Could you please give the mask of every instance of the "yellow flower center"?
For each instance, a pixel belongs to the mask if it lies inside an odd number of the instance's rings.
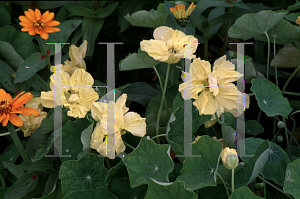
[[[4,114],[5,113],[9,113],[12,107],[12,105],[10,101],[6,99],[1,99],[0,102],[0,115]]]
[[[78,93],[79,95],[79,93],[71,89],[72,90],[69,90],[64,93],[66,98],[68,102],[72,104],[74,103],[78,103],[79,97]]]
[[[38,18],[38,19],[34,21],[33,26],[34,28],[40,30],[44,30],[46,28],[46,24],[44,20],[40,20],[40,18]]]
[[[79,98],[78,94],[72,94],[69,99],[69,102],[72,103],[76,103],[79,99]]]

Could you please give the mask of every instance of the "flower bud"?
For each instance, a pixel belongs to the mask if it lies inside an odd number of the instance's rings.
[[[277,141],[278,143],[282,143],[283,142],[283,138],[280,134],[278,137],[277,135]]]
[[[284,123],[281,121],[280,120],[277,124],[277,127],[280,129],[284,128]]]
[[[255,189],[253,190],[260,191],[264,186],[264,184],[262,183],[255,183],[253,187]]]
[[[238,156],[236,150],[234,149],[229,149],[227,146],[226,149],[225,147],[221,153],[221,158],[225,167],[228,169],[234,169],[238,166],[239,162]]]

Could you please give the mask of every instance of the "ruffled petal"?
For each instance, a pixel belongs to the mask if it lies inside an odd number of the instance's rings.
[[[41,102],[44,107],[49,108],[54,108],[54,91],[50,91],[46,92],[42,91],[41,94]]]
[[[129,112],[124,115],[125,124],[124,129],[132,133],[133,135],[141,137],[145,136],[146,132],[146,119],[141,117],[140,115],[134,112]]]
[[[141,50],[147,52],[149,56],[153,57],[156,60],[163,62],[167,61],[169,58],[170,54],[168,51],[168,49],[165,42],[160,40],[155,40],[151,39],[150,41],[144,40],[141,43],[140,41]]]
[[[199,95],[198,99],[196,99],[193,103],[194,107],[195,105],[199,111],[199,115],[203,115],[201,114],[207,115],[211,115],[215,113],[216,111],[216,100],[214,99],[209,91],[205,90]]]

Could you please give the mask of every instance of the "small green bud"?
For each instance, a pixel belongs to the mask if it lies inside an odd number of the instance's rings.
[[[255,191],[260,191],[264,186],[264,184],[262,183],[255,183],[253,187]]]
[[[281,121],[280,120],[277,124],[277,127],[280,129],[284,128],[284,123]]]
[[[277,135],[277,141],[278,143],[282,143],[283,142],[283,138],[280,134],[278,137]]]

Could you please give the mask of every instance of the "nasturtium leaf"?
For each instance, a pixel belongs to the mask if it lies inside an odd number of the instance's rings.
[[[104,158],[100,157],[96,154],[86,154],[83,158],[79,160],[75,160],[65,161],[61,166],[59,173],[59,177],[61,180],[62,185],[61,187],[64,194],[68,194],[75,191],[84,189],[87,190],[94,189],[101,186],[104,186],[104,181],[108,174],[108,170],[104,166]]]
[[[248,162],[254,155],[258,146],[263,142],[266,141],[260,138],[256,138],[250,137],[251,138],[247,138],[244,140],[239,140],[241,141],[239,143],[241,147],[241,142],[244,142],[245,148],[245,152],[243,148],[242,151],[244,151],[243,155],[246,155],[240,157],[245,163],[249,163]],[[251,157],[246,157],[244,156],[249,156],[251,155]]]
[[[18,83],[23,82],[29,79],[34,76],[37,72],[43,69],[48,63],[50,59],[50,57],[48,56],[44,58],[42,54],[43,53],[38,52],[33,54],[19,66],[16,72],[16,78],[14,82],[15,84]]]
[[[213,187],[214,186],[205,187],[198,190],[197,189],[199,198],[210,199],[228,199],[226,191],[224,187],[224,184],[217,184],[217,186]]]
[[[147,68],[151,68],[159,64],[159,61],[156,60],[149,56],[147,52],[141,51],[137,53],[130,54],[124,58],[124,59],[119,62],[119,70],[121,71],[138,69]]]
[[[300,39],[300,27],[296,26],[292,24],[286,20],[285,19],[281,19],[276,25],[269,30],[267,31],[268,37],[269,35],[270,42],[274,43],[274,36],[275,38],[275,43],[278,44],[285,45],[289,43],[290,42],[299,41]],[[255,40],[267,41],[267,38],[265,34],[262,35],[254,36]],[[290,30],[288,31],[281,31],[283,30]]]
[[[297,0],[294,5],[289,5],[287,8],[288,11],[291,11],[300,9],[300,2]]]
[[[29,138],[26,143],[25,150],[27,154],[30,158],[33,158],[36,152],[40,147],[42,145],[46,143],[48,139],[49,136],[46,134],[41,134],[40,132],[40,128],[37,128]],[[53,126],[53,123],[52,124]]]
[[[70,193],[63,198],[65,199],[83,199],[81,198],[89,199],[118,199],[117,197],[108,191],[103,187],[98,187],[98,188],[90,190],[85,190],[75,191],[71,193]]]
[[[124,157],[122,161],[124,162],[127,168],[129,174],[130,184],[131,187],[134,188],[144,184],[147,184],[151,177],[152,178],[158,180],[161,182],[169,182],[168,174],[173,170],[174,164],[170,156],[170,145],[162,145],[156,144],[153,140],[149,140],[145,137],[143,137],[140,142],[137,148],[132,152]]]
[[[231,180],[232,171],[231,170],[226,168],[224,165],[225,164],[220,164],[217,171],[221,177],[222,177],[225,182],[229,181],[230,180]],[[240,163],[239,163],[237,167],[234,170],[235,174],[236,173],[243,169],[244,166]],[[222,180],[221,180],[218,175],[217,182],[219,184],[223,184]]]
[[[176,181],[176,179],[180,174],[180,170],[182,169],[183,163],[179,162],[180,163],[175,163],[174,169],[173,170],[169,175],[169,181],[172,182]]]
[[[166,199],[176,199],[180,198],[189,199],[196,199],[199,197],[193,191],[189,190],[186,189],[183,182],[163,183],[155,180],[151,178],[151,180],[149,182],[147,194],[146,193],[145,199],[151,199],[155,198]]]
[[[119,163],[110,169],[104,183],[105,183],[106,187],[110,187],[109,186],[114,179],[124,178],[128,177],[128,173],[125,165],[123,161],[120,161]]]
[[[263,34],[269,30],[279,22],[287,13],[285,12],[279,12],[277,13],[273,11],[268,10],[264,10],[257,13],[252,13],[243,15],[242,17],[238,18],[228,31],[228,33],[229,37],[234,38],[239,38],[245,40],[247,40],[253,37]]]
[[[258,106],[259,106],[261,110],[265,112],[267,116],[272,117],[278,115],[280,115],[286,118],[288,118],[289,113],[293,110],[292,109],[289,104],[288,99],[282,96],[282,92],[280,90],[276,85],[269,81],[265,79],[254,79],[250,82],[252,83],[252,87],[250,89],[254,94],[255,92],[255,96],[258,102]]]
[[[6,193],[4,197],[4,199],[10,199],[15,198],[13,199],[21,198],[35,189],[35,188],[38,184],[39,179],[39,175],[37,175],[33,172],[29,172],[22,174],[18,179],[9,189]]]
[[[300,50],[296,48],[290,43],[286,45],[281,49],[280,49],[276,56],[276,67],[279,68],[295,68],[299,66],[300,64]],[[270,66],[275,66],[275,63],[273,58],[270,63]]]
[[[109,188],[109,191],[115,195],[119,199],[133,199],[131,198],[138,199],[144,199],[147,191],[147,185],[142,185],[138,187],[134,188],[132,188],[130,187],[130,183],[128,178],[123,178],[125,179],[114,179]]]
[[[237,119],[234,115],[233,117],[233,114],[229,112],[225,112],[221,114],[221,118],[223,122],[227,124],[227,126],[230,126],[234,129],[236,129],[237,123]]]
[[[15,69],[17,69],[24,61],[20,55],[16,52],[13,46],[9,43],[4,41],[0,41],[0,53],[5,61],[7,63],[12,67]]]
[[[54,132],[52,132],[47,139],[46,143],[42,145],[40,145],[40,148],[36,150],[35,154],[33,158],[31,158],[31,161],[34,162],[39,160],[43,158],[48,153],[50,149],[53,145],[54,141]]]
[[[260,123],[255,120],[249,120],[245,122],[245,132],[248,134],[253,135],[257,135],[263,132],[264,132],[264,128],[262,127]]]
[[[130,14],[127,14],[124,18],[130,22],[132,26],[147,27],[152,28],[156,28],[160,26],[164,26],[166,22],[167,16],[167,12],[166,14],[164,10],[164,6],[161,2],[156,9],[158,10],[154,10],[152,9],[149,11],[142,10],[134,13],[130,16]]]
[[[0,198],[4,198],[5,195],[9,188],[8,187],[2,188],[4,187],[0,187]]]
[[[49,34],[49,38],[47,40],[43,40],[43,43],[45,47],[46,51],[49,51],[49,55],[53,55],[55,54],[54,49],[55,51],[55,45],[54,43],[65,43],[69,40],[68,39],[75,29],[80,25],[82,21],[80,20],[69,20],[59,23],[61,24],[55,27],[60,28],[60,31]],[[65,44],[61,44],[61,49],[63,48]],[[47,43],[51,43],[53,44],[45,44]]]
[[[296,21],[299,15],[298,13],[290,13],[286,15],[285,18],[286,19],[289,21],[293,22],[297,22]]]
[[[254,155],[254,157],[252,157],[241,171],[237,173],[234,177],[235,188],[237,188],[248,185],[250,183],[261,173],[268,159],[270,152],[270,147],[268,141],[263,141],[258,147]],[[231,190],[231,186],[230,184],[230,188]],[[232,182],[228,183],[231,184],[231,183]]]
[[[291,153],[291,162],[297,159],[300,159],[300,146],[295,146],[292,145],[288,146],[285,150],[287,153],[290,149]],[[288,148],[290,147],[291,149]]]
[[[231,127],[232,126],[223,125],[221,126],[222,132],[223,141],[228,147],[232,148],[236,148],[236,130]]]
[[[13,142],[12,144],[10,144],[0,156],[0,169],[4,169],[5,167],[4,168],[3,162],[14,163],[18,157],[19,156],[19,152],[17,148]]]
[[[34,46],[32,41],[33,37],[26,32],[22,32],[19,30],[18,30],[12,26],[5,26],[0,28],[0,41],[4,41],[10,43],[14,48],[17,54],[21,56],[23,59],[24,60],[28,59],[33,53],[37,52]],[[54,33],[49,34],[50,35]]]
[[[127,94],[127,100],[132,101],[138,102],[140,104],[145,107],[147,107],[151,99],[160,93],[158,90],[153,88],[152,86],[145,82],[136,82],[125,88],[122,92]]]
[[[190,190],[194,190],[209,186],[216,186],[216,180],[217,172],[219,161],[220,154],[223,148],[221,143],[213,139],[206,135],[205,135],[200,137],[200,138],[196,143],[192,145],[192,155],[201,155],[201,157],[186,157],[185,161],[184,161],[182,169],[181,168],[182,179],[185,183],[186,187]]]
[[[244,186],[245,187],[241,187],[235,190],[232,194],[229,199],[261,199],[261,197],[255,195],[249,188]]]
[[[298,159],[288,164],[286,171],[285,179],[283,188],[284,192],[285,192],[292,195],[296,199],[300,198],[300,194],[299,190],[300,184],[300,177],[299,179],[300,173],[300,169],[299,171],[300,165],[300,159]]]
[[[12,80],[12,76],[15,72],[7,63],[1,60],[0,61],[0,81],[1,87],[5,89],[8,92],[15,94],[17,90],[16,88],[18,88],[14,84]]]
[[[77,158],[80,159],[86,154],[91,152],[90,144],[91,136],[92,132],[93,134],[93,129],[94,123],[92,120],[92,122],[87,128],[82,131],[81,136],[81,142],[83,146],[82,150],[83,151],[79,153]]]

